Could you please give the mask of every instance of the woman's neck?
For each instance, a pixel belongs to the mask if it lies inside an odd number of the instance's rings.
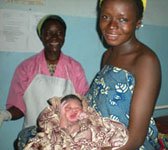
[[[58,61],[60,57],[60,53],[56,53],[52,52],[54,53],[49,52],[45,52],[45,58],[47,62],[47,64],[57,64]]]
[[[121,45],[117,46],[115,46],[111,48],[112,52],[113,53],[117,55],[124,55],[129,53],[133,53],[131,52],[136,51],[140,44],[141,43],[137,40],[136,39],[128,41]]]

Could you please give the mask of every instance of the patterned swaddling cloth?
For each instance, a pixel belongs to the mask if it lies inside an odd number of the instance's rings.
[[[122,124],[111,119],[102,117],[92,108],[86,105],[86,100],[83,100],[84,104],[85,103],[83,108],[86,115],[80,120],[79,121],[79,130],[72,134],[68,134],[68,130],[60,128],[59,124],[60,120],[59,115],[59,107],[60,103],[58,98],[53,98],[49,101],[55,102],[54,103],[43,110],[38,118],[38,119],[37,123],[40,129],[40,130],[35,137],[31,139],[25,147],[24,150],[79,150],[99,150],[103,147],[112,147],[112,150],[114,150],[125,145],[128,139],[128,131],[126,127]]]

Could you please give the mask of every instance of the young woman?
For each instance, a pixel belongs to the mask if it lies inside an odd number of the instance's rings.
[[[89,91],[87,95],[90,105],[93,107],[104,116],[112,118],[123,123],[128,127],[129,135],[129,139],[125,146],[120,149],[124,150],[133,150],[137,149],[144,150],[155,150],[159,148],[157,137],[158,132],[153,119],[152,116],[157,98],[160,90],[161,78],[161,70],[159,61],[155,53],[147,46],[138,40],[135,33],[141,26],[144,8],[142,0],[102,0],[99,5],[100,6],[99,10],[98,23],[101,34],[108,47],[103,56],[101,70],[97,74],[92,83]]]

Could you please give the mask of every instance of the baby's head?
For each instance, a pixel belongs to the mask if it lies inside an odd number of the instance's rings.
[[[83,111],[83,109],[82,100],[77,96],[73,94],[69,94],[71,95],[68,95],[64,97],[61,99],[60,112],[60,117],[66,117],[63,119],[68,119],[66,120],[70,122],[74,122],[78,121],[80,116]]]

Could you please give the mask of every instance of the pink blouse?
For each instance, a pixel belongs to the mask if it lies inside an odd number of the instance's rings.
[[[26,107],[23,98],[23,96],[26,90],[34,78],[37,74],[42,74],[50,76],[50,74],[48,70],[47,65],[44,54],[44,50],[42,50],[42,51],[35,55],[29,58],[24,61],[16,68],[11,84],[7,101],[6,107],[9,108],[12,106],[14,106],[18,108],[24,113],[26,112]],[[80,63],[75,60],[69,56],[66,55],[62,53],[61,54],[60,58],[56,67],[56,70],[53,76],[54,76],[66,79],[70,79],[74,86],[76,93],[83,95],[86,93],[89,87],[88,83],[86,79],[85,73]]]

